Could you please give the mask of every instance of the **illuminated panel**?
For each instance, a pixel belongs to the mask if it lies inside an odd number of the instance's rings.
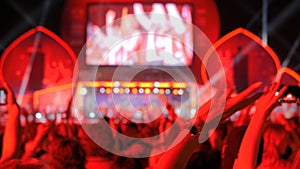
[[[159,82],[159,83],[158,87],[161,88],[170,88],[171,86],[172,85],[168,82]]]
[[[66,107],[68,104],[68,102],[71,97],[72,91],[72,83],[67,84],[40,90],[35,91],[33,95],[34,108],[36,109],[39,107],[45,107],[48,105],[52,105],[57,106],[55,105],[64,104]]]
[[[37,90],[43,89],[72,82],[74,67],[76,60],[76,56],[70,47],[59,37],[49,30],[41,26],[37,26],[21,35],[6,48],[1,57],[1,73],[4,78],[18,96],[18,102],[23,105],[23,101],[22,95],[27,93],[31,94]],[[30,72],[29,66],[31,62],[32,67]],[[36,56],[33,61],[32,56]],[[32,83],[37,86],[32,87]],[[39,76],[35,76],[35,74],[39,74]]]
[[[187,88],[187,83],[173,83],[172,86],[174,88]]]
[[[121,82],[121,86],[127,88],[132,88],[137,87],[137,83],[135,82]]]
[[[87,87],[100,87],[101,85],[101,83],[99,82],[86,82],[85,85]]]
[[[210,63],[210,56],[212,56],[216,50],[223,64],[224,70],[225,68],[227,87],[234,87],[234,82],[233,78],[234,73],[232,69],[233,65],[231,65],[235,56],[237,56],[238,52],[238,47],[242,46],[243,48],[241,54],[248,56],[248,83],[250,84],[257,81],[261,81],[267,84],[272,82],[281,66],[279,59],[275,52],[268,46],[263,46],[263,41],[259,37],[245,29],[239,28],[224,36],[216,42],[214,44],[206,53],[203,59],[203,64],[201,67],[201,76],[204,83],[209,82],[208,76],[205,67],[213,67],[213,63]],[[219,70],[215,70],[215,74],[216,72]]]
[[[104,81],[104,87],[114,87],[114,83],[110,81],[106,81],[105,83]]]
[[[151,82],[141,82],[137,85],[140,87],[145,88],[152,88],[153,87],[153,83]]]
[[[278,74],[276,80],[278,82],[280,82],[280,84],[285,85],[296,86],[300,86],[300,75],[293,70],[287,67],[283,67],[285,68],[281,68],[278,72]]]

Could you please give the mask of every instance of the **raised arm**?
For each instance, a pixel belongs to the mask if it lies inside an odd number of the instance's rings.
[[[7,160],[18,157],[20,155],[21,141],[21,135],[20,114],[20,108],[16,101],[15,97],[11,89],[6,82],[5,84],[4,82],[3,86],[7,91],[7,102],[6,107],[8,112],[8,116],[4,133],[2,149],[2,153],[1,162]]]
[[[200,134],[200,132],[204,124],[203,122],[206,118],[212,101],[209,100],[199,108],[197,118],[193,128],[192,128],[191,132],[187,132],[184,128],[180,134],[179,134],[177,138],[183,138],[179,143],[165,153],[158,162],[154,169],[162,169],[171,168],[184,169],[186,166],[188,161],[193,153],[199,145],[198,141]],[[224,112],[219,112],[219,115],[231,116],[229,115],[235,112],[234,111],[244,107],[248,105],[257,99],[257,94],[247,99],[246,98],[255,92],[261,85],[261,83],[257,83],[252,85],[241,93],[235,97],[230,98],[226,101]],[[226,119],[225,118],[221,118],[221,122]],[[214,96],[218,98],[218,95]],[[212,121],[215,119],[213,117]]]
[[[260,140],[261,140],[262,130],[265,121],[270,114],[273,109],[278,105],[278,99],[280,98],[287,88],[286,86],[281,89],[280,90],[278,94],[276,96],[275,94],[278,89],[280,84],[276,83],[273,83],[269,88],[265,90],[264,94],[256,101],[256,111],[251,120],[243,138],[240,148],[238,156],[238,159],[235,161],[234,168],[239,169],[254,169],[256,166]]]

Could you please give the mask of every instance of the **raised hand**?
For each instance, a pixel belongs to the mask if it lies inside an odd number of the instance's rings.
[[[262,94],[261,92],[257,92],[259,88],[260,88],[262,84],[261,82],[258,82],[251,85],[246,89],[234,97],[230,97],[230,95],[232,91],[231,89],[228,90],[226,94],[226,102],[224,103],[224,109],[222,112],[218,112],[210,119],[206,119],[210,110],[211,106],[217,106],[215,105],[211,105],[212,101],[212,99],[211,99],[204,104],[198,109],[198,113],[197,118],[195,122],[195,125],[202,126],[201,121],[203,122],[205,121],[209,123],[210,122],[215,120],[218,116],[222,116],[221,118],[221,122],[222,122],[236,112],[236,111],[245,107],[252,103],[259,98]],[[217,99],[217,103],[221,104],[223,103],[219,103],[225,101],[220,100],[220,95],[223,94],[219,92],[213,97]]]
[[[256,102],[256,111],[251,120],[243,138],[239,151],[238,159],[236,159],[234,166],[234,168],[243,169],[254,169],[256,166],[257,157],[259,148],[259,145],[262,133],[262,129],[265,122],[265,121],[270,114],[273,109],[274,108],[279,104],[278,100],[283,94],[286,90],[288,86],[285,86],[279,90],[280,91],[276,94],[275,94],[279,88],[280,84],[278,83],[274,83],[269,87],[265,87],[264,92],[264,93]]]

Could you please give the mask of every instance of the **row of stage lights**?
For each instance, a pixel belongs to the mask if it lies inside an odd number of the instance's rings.
[[[136,94],[152,94],[150,93],[157,94],[165,94],[170,95],[168,94],[179,95],[183,95],[184,92],[183,89],[169,89],[147,88],[112,88],[107,88],[101,87],[99,90],[100,93],[103,94],[131,94],[129,93]]]
[[[80,94],[82,95],[86,95],[87,93],[87,88],[97,88],[99,93],[104,94],[157,94],[163,94],[170,95],[168,94],[179,95],[183,95],[184,93],[184,89],[188,87],[186,83],[164,82],[121,82],[117,81],[113,82],[103,81],[105,82],[82,82],[82,86],[80,89]]]

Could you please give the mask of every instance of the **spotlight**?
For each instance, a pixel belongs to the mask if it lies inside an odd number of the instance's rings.
[[[139,91],[140,94],[144,93],[144,89],[142,88],[140,88]]]
[[[146,88],[145,91],[146,94],[148,94],[152,91],[148,88]]]
[[[39,112],[38,111],[35,115],[35,116],[37,119],[41,119],[42,118],[42,114]]]
[[[138,91],[137,88],[133,88],[132,91],[133,94],[137,94]]]
[[[129,88],[125,88],[125,92],[126,94],[130,93],[130,89]]]
[[[114,88],[113,91],[115,94],[119,93],[120,89],[119,91],[119,88]]]
[[[106,88],[106,93],[109,94],[110,94],[112,90],[110,89],[112,88]]]
[[[96,116],[96,114],[94,112],[90,112],[89,115],[90,118],[95,118]]]
[[[158,94],[159,93],[159,89],[158,88],[154,88],[153,91],[154,94]]]
[[[115,87],[119,87],[120,86],[120,82],[119,81],[115,81],[114,84]]]
[[[101,92],[99,93],[105,93],[105,88],[101,87],[99,91]]]
[[[165,92],[166,94],[170,94],[171,92],[171,90],[170,89],[166,89]]]
[[[86,95],[87,93],[87,89],[84,87],[82,87],[79,92],[81,95]]]

